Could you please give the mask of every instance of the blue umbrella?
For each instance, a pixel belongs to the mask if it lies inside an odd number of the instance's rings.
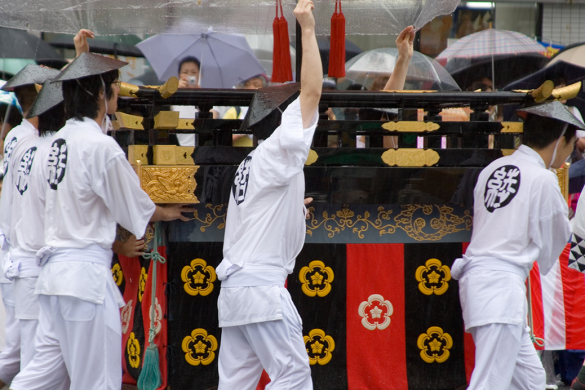
[[[142,51],[160,80],[165,80],[178,74],[178,68],[182,59],[189,56],[196,57],[201,62],[200,77],[200,86],[204,88],[230,88],[256,75],[265,73],[264,69],[253,53],[253,52],[243,35],[216,33],[210,28],[206,33],[198,34],[158,34],[136,45]]]

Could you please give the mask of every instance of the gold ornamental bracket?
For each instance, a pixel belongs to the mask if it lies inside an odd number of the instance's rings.
[[[516,92],[530,94],[533,98],[535,103],[539,103],[549,98],[553,91],[554,87],[554,83],[550,80],[546,80],[539,88],[531,90],[513,90],[513,92]]]
[[[404,148],[400,149],[390,149],[384,152],[381,157],[383,162],[389,166],[410,167],[414,167],[431,166],[436,164],[439,162],[440,158],[439,154],[435,151],[431,149],[425,149]]]
[[[502,130],[501,128],[500,133],[523,133],[523,122],[502,122],[501,124],[502,126]]]
[[[180,113],[177,111],[160,111],[154,118],[154,129],[174,129],[178,127],[179,121],[179,117]]]
[[[120,128],[124,128],[134,130],[144,130],[143,123],[143,117],[128,114],[120,112],[116,112],[115,114],[117,122]]]
[[[162,86],[140,86],[128,83],[122,82],[120,83],[120,87],[119,96],[134,97],[146,97],[153,90],[157,90],[162,98],[164,99],[168,98],[174,94],[178,89],[179,82],[177,77],[173,76],[166,81]]]
[[[555,100],[567,100],[575,98],[579,93],[581,89],[582,85],[581,81],[564,87],[554,89],[552,92],[552,96],[553,96]]]
[[[408,132],[431,132],[439,129],[440,125],[436,123],[432,122],[412,121],[397,121],[399,122],[390,121],[382,125],[382,128],[389,131]]]

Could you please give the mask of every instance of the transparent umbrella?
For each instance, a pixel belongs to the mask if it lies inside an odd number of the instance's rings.
[[[394,69],[398,55],[398,49],[394,48],[382,48],[363,52],[346,63],[346,78],[351,80],[355,83],[362,84],[365,89],[379,89],[378,85],[384,86],[386,78],[390,76]],[[436,90],[443,91],[460,90],[458,85],[444,68],[437,62],[431,58],[421,53],[415,51],[409,65],[405,89],[418,90]]]
[[[204,27],[211,25],[219,32],[249,34],[272,34],[272,24],[275,14],[275,0],[123,0],[0,0],[0,26],[49,32],[75,33],[81,28],[89,28],[98,35],[131,34],[155,34],[164,32],[186,20]],[[437,16],[452,13],[461,0],[342,0],[343,9],[347,22],[346,31],[351,34],[397,34],[409,24],[420,28]],[[330,27],[330,20],[335,8],[335,0],[316,0],[315,5],[317,35],[329,35]],[[293,10],[297,0],[283,0],[284,13],[288,21],[290,32],[294,33],[295,28]]]

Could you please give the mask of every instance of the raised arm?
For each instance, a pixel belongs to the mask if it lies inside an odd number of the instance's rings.
[[[396,44],[399,52],[398,58],[396,62],[394,70],[390,78],[386,84],[383,90],[403,90],[405,83],[408,69],[410,61],[413,55],[413,44],[415,36],[415,31],[412,26],[408,26],[400,33],[396,40]]]
[[[303,127],[308,128],[318,107],[321,95],[323,79],[323,70],[319,51],[315,34],[315,20],[312,11],[314,8],[314,3],[310,0],[300,0],[295,8],[294,13],[301,27],[302,37],[302,53],[301,82],[300,103],[303,122]]]
[[[76,58],[80,55],[85,52],[89,53],[89,45],[86,38],[94,38],[95,36],[93,32],[89,30],[85,29],[81,29],[74,38],[74,42],[76,53]]]

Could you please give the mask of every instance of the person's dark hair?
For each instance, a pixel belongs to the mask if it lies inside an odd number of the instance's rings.
[[[354,83],[347,87],[347,90],[351,90],[358,91],[365,90],[364,86],[362,84],[356,83]]]
[[[6,104],[0,104],[0,123],[3,123],[5,121],[12,127],[20,125],[23,119],[23,117],[19,110],[15,107],[10,107],[7,118],[6,115],[9,106]]]
[[[64,103],[62,102],[38,116],[39,121],[38,128],[39,136],[45,135],[46,133],[55,132],[62,128],[65,124],[66,120],[65,119]]]
[[[524,122],[523,129],[523,143],[531,148],[539,150],[545,148],[552,143],[558,141],[556,140],[560,137],[566,122],[559,121],[554,119],[529,114]],[[568,143],[575,137],[577,128],[573,125],[569,125],[564,135],[565,141]]]
[[[201,69],[200,62],[196,57],[190,56],[186,56],[188,57],[183,58],[179,64],[178,69],[178,74],[180,74],[183,64],[190,62],[194,63],[197,65],[198,69]]]
[[[114,70],[98,75],[90,76],[74,80],[69,80],[63,81],[63,90],[65,113],[65,119],[75,118],[82,121],[85,116],[93,119],[97,118],[99,109],[99,94],[103,87],[101,76],[105,85],[105,93],[106,99],[110,99],[113,93],[111,84],[118,79],[119,74],[119,70]]]
[[[25,86],[14,87],[14,92],[24,113],[27,113],[34,102],[38,94],[37,89],[36,91],[35,85],[23,85]]]

